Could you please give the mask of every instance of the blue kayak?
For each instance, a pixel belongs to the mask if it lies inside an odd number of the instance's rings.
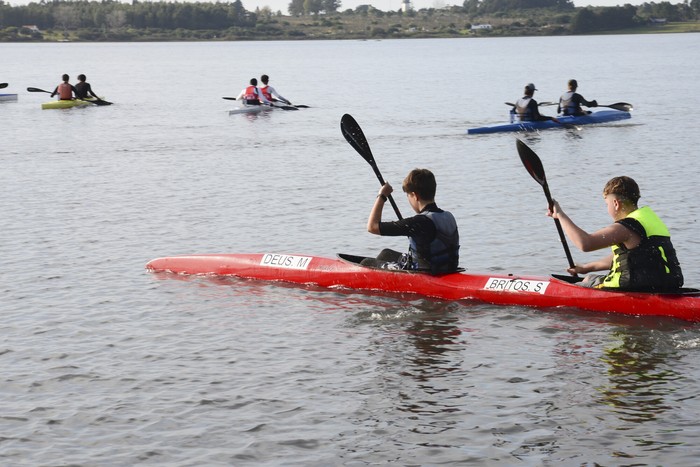
[[[557,117],[560,123],[552,121],[536,121],[511,123],[492,126],[475,128],[466,130],[468,134],[482,134],[502,132],[535,131],[546,129],[561,128],[571,128],[571,125],[581,125],[603,123],[627,119],[631,118],[630,112],[615,110],[602,110],[583,116],[569,116]]]

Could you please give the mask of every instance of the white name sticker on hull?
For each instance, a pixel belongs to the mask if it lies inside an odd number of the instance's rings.
[[[484,290],[490,290],[520,293],[535,293],[544,294],[549,283],[549,281],[540,281],[515,279],[497,278],[489,278],[484,286]]]
[[[291,269],[298,269],[303,270],[307,269],[312,259],[312,257],[277,254],[264,254],[261,259],[260,264],[262,266],[275,267]]]

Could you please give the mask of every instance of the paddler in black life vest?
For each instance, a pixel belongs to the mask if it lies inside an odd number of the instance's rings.
[[[62,74],[62,80],[63,82],[58,85],[51,94],[50,96],[53,97],[58,94],[60,100],[73,100],[73,95],[77,93],[75,87],[69,83],[69,79],[70,79],[68,74]]]
[[[553,210],[548,210],[548,215],[559,220],[568,238],[580,249],[585,252],[612,247],[612,254],[600,260],[580,265],[568,269],[569,273],[587,273],[595,271],[609,270],[608,275],[588,275],[581,284],[588,287],[653,292],[667,292],[679,289],[683,284],[683,277],[680,265],[667,228],[655,213],[647,206],[638,208],[637,204],[640,194],[638,184],[630,177],[622,176],[611,179],[604,187],[603,194],[608,213],[616,223],[592,233],[587,233],[576,225],[564,212],[555,200]]]
[[[365,258],[361,263],[366,266],[391,269],[421,270],[435,274],[453,272],[459,268],[459,235],[456,222],[452,214],[439,208],[435,203],[436,183],[433,173],[426,169],[414,169],[405,178],[402,187],[407,196],[409,203],[417,215],[401,220],[390,222],[381,222],[383,207],[393,189],[388,182],[382,186],[374,203],[368,219],[367,228],[370,233],[385,236],[409,236],[409,252],[402,253],[389,249],[383,249],[376,258]]]
[[[539,107],[537,101],[533,98],[534,93],[537,89],[533,83],[528,83],[524,89],[524,96],[517,101],[513,110],[513,111],[520,121],[547,121],[551,120],[558,122],[556,118],[547,116],[541,115],[539,111]]]
[[[596,100],[588,101],[581,95],[576,92],[578,85],[575,79],[568,80],[568,91],[563,94],[560,98],[557,110],[557,112],[565,116],[580,116],[590,114],[590,111],[585,111],[581,108],[581,104],[587,107],[597,107],[598,105]]]
[[[258,87],[258,82],[256,78],[252,78],[249,83],[251,84],[242,90],[236,98],[236,100],[243,100],[246,105],[259,105],[263,104],[267,105],[271,105],[270,101],[267,100],[260,89]]]
[[[100,100],[99,98],[93,91],[90,84],[86,82],[86,75],[80,74],[78,77],[78,82],[75,86],[75,92],[76,98],[80,98],[83,99],[88,98],[91,96],[98,100]]]

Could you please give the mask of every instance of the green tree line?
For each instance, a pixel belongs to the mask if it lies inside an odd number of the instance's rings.
[[[229,2],[181,2],[132,0],[131,4],[110,0],[43,0],[20,6],[12,6],[0,0],[0,40],[43,40],[43,31],[62,32],[64,36],[84,40],[128,40],[146,36],[156,39],[224,39],[294,37],[321,37],[307,32],[310,27],[324,28],[326,33],[342,37],[354,18],[369,18],[366,31],[383,30],[385,34],[406,34],[397,20],[384,30],[377,20],[401,17],[415,19],[412,30],[425,30],[420,24],[427,24],[438,15],[450,17],[449,27],[444,30],[453,35],[464,34],[472,23],[496,21],[506,24],[505,18],[513,18],[508,34],[518,34],[517,26],[525,17],[528,24],[557,23],[557,34],[581,34],[629,28],[648,23],[650,18],[663,18],[669,21],[695,21],[700,13],[700,0],[690,0],[674,5],[667,1],[646,3],[637,7],[628,4],[618,7],[576,8],[571,0],[464,0],[463,5],[437,10],[432,8],[406,12],[383,12],[367,5],[341,11],[341,0],[291,0],[288,6],[289,16],[284,16],[281,11],[274,13],[267,7],[248,12],[240,0]],[[353,34],[361,34],[355,27]],[[31,25],[39,29],[24,27]]]

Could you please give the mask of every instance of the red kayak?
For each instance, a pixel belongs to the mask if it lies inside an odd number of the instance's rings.
[[[594,311],[641,315],[672,317],[690,321],[700,321],[700,290],[686,289],[670,294],[611,291],[585,288],[566,280],[568,276],[541,277],[510,274],[474,273],[460,272],[436,276],[417,272],[384,270],[364,267],[358,264],[364,257],[340,254],[338,259],[299,255],[267,254],[217,254],[189,255],[159,258],[149,262],[145,268],[155,272],[167,272],[180,274],[227,275],[254,279],[318,285],[324,287],[343,287],[351,289],[397,293],[411,293],[448,300],[473,299],[497,305],[513,305],[543,308],[568,307]]]

